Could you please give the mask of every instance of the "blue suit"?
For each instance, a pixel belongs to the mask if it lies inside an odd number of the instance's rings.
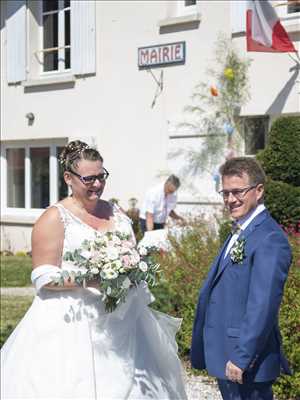
[[[278,325],[278,314],[284,287],[291,261],[291,251],[287,238],[282,230],[269,214],[266,209],[254,218],[239,237],[245,239],[245,255],[241,263],[233,263],[229,254],[224,258],[224,253],[231,236],[228,237],[215,260],[201,289],[194,323],[191,352],[191,361],[194,368],[207,370],[209,374],[220,379],[226,379],[225,372],[226,364],[229,360],[245,371],[243,375],[243,383],[264,382],[274,381],[279,376],[281,368],[285,373],[290,373],[287,362],[282,352],[281,343],[281,338]]]

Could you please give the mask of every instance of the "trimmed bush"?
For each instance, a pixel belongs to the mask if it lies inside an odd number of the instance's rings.
[[[258,153],[257,158],[262,165],[267,175],[276,181],[281,181],[296,186],[300,186],[300,117],[296,116],[290,116],[286,117],[280,117],[273,123],[269,135],[268,144],[265,149]]]
[[[268,179],[266,184],[265,191],[265,203],[268,209],[275,220],[280,224],[284,226],[288,226],[290,225],[297,226],[300,220],[300,187],[296,187],[283,182]]]
[[[283,300],[280,311],[280,316],[279,320],[283,341],[283,345],[285,354],[293,371],[293,375],[291,376],[283,375],[279,378],[274,387],[274,391],[279,400],[283,400],[292,399],[299,400],[300,396],[300,238],[295,235],[294,236],[290,235],[289,239],[293,252],[293,261],[285,288]]]

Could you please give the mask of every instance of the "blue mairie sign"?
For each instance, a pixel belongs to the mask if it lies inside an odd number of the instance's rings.
[[[162,44],[138,48],[138,65],[139,69],[143,69],[150,68],[159,67],[177,64],[185,64],[185,41],[170,43],[166,44]]]

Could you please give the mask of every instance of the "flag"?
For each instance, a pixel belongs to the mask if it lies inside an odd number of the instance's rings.
[[[297,52],[293,44],[284,28],[281,24],[279,19],[274,9],[268,0],[252,0],[248,2],[246,25],[247,51],[260,52]]]

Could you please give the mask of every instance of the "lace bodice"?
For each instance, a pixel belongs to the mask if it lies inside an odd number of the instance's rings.
[[[95,234],[101,234],[101,231],[95,229],[90,226],[84,222],[61,204],[62,203],[58,203],[54,205],[59,211],[61,219],[64,225],[64,236],[63,255],[69,251],[73,251],[81,246],[82,242],[87,239],[92,240],[95,236]],[[135,237],[132,228],[132,223],[130,218],[126,215],[116,206],[112,204],[113,210],[113,223],[114,229],[124,233],[129,234],[135,243]]]

